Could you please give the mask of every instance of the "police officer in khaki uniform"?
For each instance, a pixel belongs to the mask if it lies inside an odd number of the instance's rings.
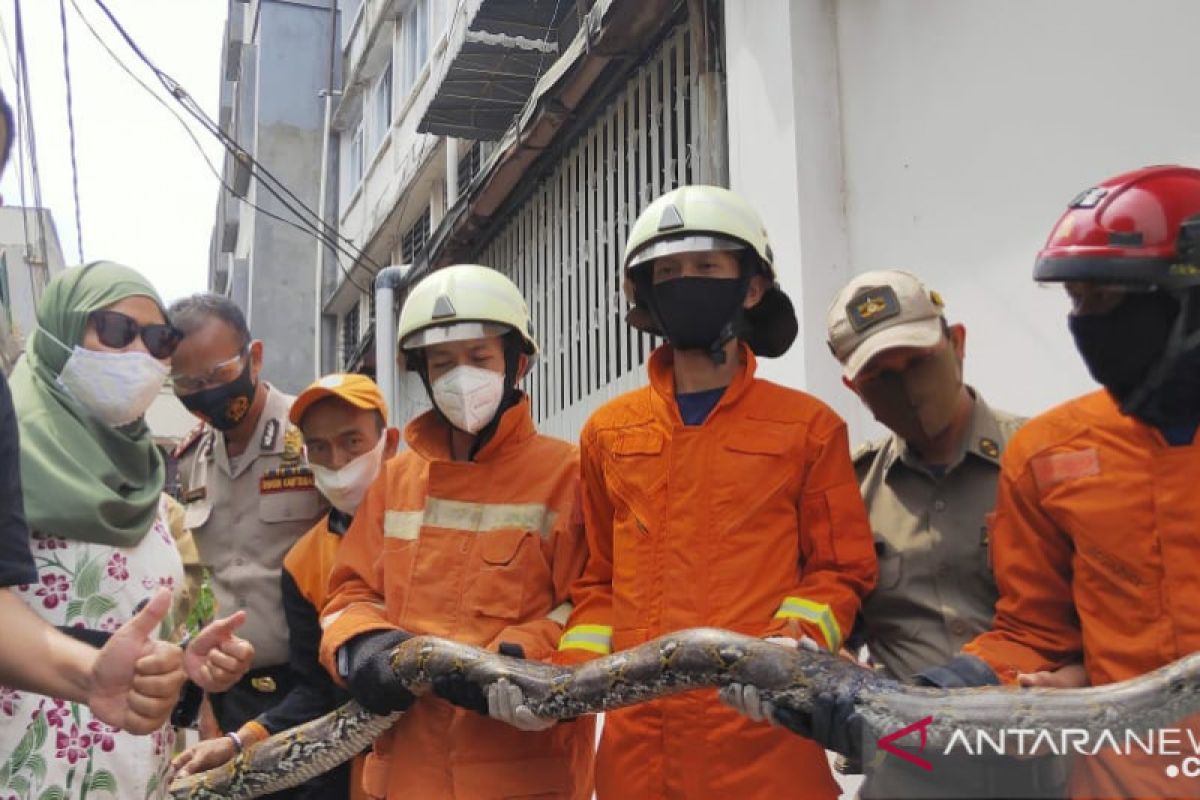
[[[177,451],[186,525],[192,532],[202,560],[210,568],[217,607],[224,615],[243,608],[249,613],[242,635],[253,643],[257,652],[252,670],[231,691],[211,697],[213,710],[223,731],[234,731],[278,702],[292,688],[293,678],[288,663],[288,628],[284,616],[281,591],[282,560],[291,547],[326,511],[304,456],[302,433],[287,420],[293,399],[261,380],[262,342],[252,340],[241,311],[226,297],[202,293],[177,302],[169,309],[170,320],[186,334],[174,357],[172,381],[181,403],[205,422],[182,443]]]
[[[827,314],[829,346],[844,368],[843,379],[892,435],[858,448],[853,458],[875,537],[879,574],[875,590],[863,604],[858,629],[859,638],[867,644],[872,663],[895,678],[941,685],[945,676],[932,669],[951,660],[967,642],[990,627],[998,594],[989,560],[987,519],[994,506],[1002,450],[1024,419],[989,407],[977,391],[963,383],[965,326],[946,324],[940,295],[926,289],[914,275],[899,270],[860,274],[838,293]],[[1064,795],[1064,770],[1055,760],[938,763],[932,773],[886,755],[870,766],[862,797],[1051,797]]]

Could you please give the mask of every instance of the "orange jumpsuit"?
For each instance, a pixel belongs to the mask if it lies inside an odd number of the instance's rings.
[[[450,460],[448,426],[431,411],[406,427],[407,449],[385,464],[383,472],[368,492],[343,540],[330,582],[330,599],[322,617],[321,661],[333,673],[337,649],[350,638],[366,632],[397,627],[414,634],[430,634],[496,650],[501,642],[519,643],[530,660],[551,656],[570,612],[569,587],[580,574],[587,556],[578,503],[578,456],[574,446],[536,433],[527,398],[505,412],[496,432],[471,463]],[[591,797],[594,728],[590,717],[559,724],[543,732],[526,732],[454,706],[431,694],[421,697],[376,744],[365,773],[368,793],[391,798],[485,799],[523,797],[584,799]]]
[[[1006,683],[1015,680],[1016,673],[1048,669],[1083,658],[1092,686],[1133,678],[1200,649],[1200,617],[1194,609],[1200,589],[1200,444],[1170,447],[1158,430],[1122,414],[1106,392],[1099,391],[1068,402],[1028,422],[1010,442],[1004,454],[991,540],[995,575],[1000,593],[992,629],[963,648],[986,661]],[[1165,766],[1180,759],[1092,756],[1074,759],[1071,792],[1074,797],[1165,797],[1194,792],[1194,779],[1166,777]]]
[[[877,576],[872,536],[849,455],[845,423],[814,397],[754,378],[755,356],[742,346],[743,368],[701,426],[684,426],[674,398],[671,348],[660,347],[649,360],[650,385],[610,401],[589,419],[582,434],[583,504],[590,554],[586,571],[572,592],[576,607],[560,645],[562,659],[582,659],[632,647],[670,631],[711,625],[758,637],[806,634],[835,652]],[[753,722],[720,703],[712,689],[672,697],[607,714],[597,758],[596,779],[599,800],[674,798],[727,798],[837,797],[838,791],[821,746],[780,728]]]

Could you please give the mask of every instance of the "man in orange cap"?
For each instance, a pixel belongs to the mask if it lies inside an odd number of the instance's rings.
[[[245,747],[327,713],[348,698],[319,663],[318,652],[321,635],[319,615],[326,602],[328,581],[340,541],[367,489],[380,473],[383,463],[396,453],[400,431],[387,426],[387,405],[377,384],[365,375],[335,374],[320,378],[301,393],[290,408],[289,419],[303,431],[310,467],[318,489],[332,506],[328,514],[293,546],[283,561],[282,594],[289,629],[290,661],[298,682],[278,704],[228,735],[199,743],[176,758],[175,765],[181,775],[203,771],[227,762]],[[306,783],[295,796],[322,800],[363,796],[357,774],[352,781],[350,763]]]

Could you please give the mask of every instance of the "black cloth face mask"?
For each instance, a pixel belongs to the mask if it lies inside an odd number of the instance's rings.
[[[1092,377],[1104,386],[1124,413],[1156,426],[1186,423],[1200,419],[1200,348],[1185,343],[1185,337],[1195,338],[1185,319],[1181,319],[1182,308],[1179,298],[1165,292],[1157,291],[1128,295],[1108,313],[1068,317],[1068,325]]]
[[[1177,300],[1162,292],[1128,293],[1114,308],[1103,314],[1069,315],[1068,325],[1076,344],[1093,378],[1108,389],[1118,401],[1131,396],[1164,352],[1171,329],[1179,309]]]
[[[257,386],[251,377],[251,360],[248,355],[243,371],[235,380],[215,387],[179,397],[180,402],[189,410],[220,431],[227,431],[237,427],[248,414],[252,405]]]
[[[654,285],[649,289],[651,309],[670,344],[677,350],[704,350],[710,353],[720,351],[727,342],[739,335],[742,318],[742,308],[749,282],[747,277],[732,278],[681,277]]]

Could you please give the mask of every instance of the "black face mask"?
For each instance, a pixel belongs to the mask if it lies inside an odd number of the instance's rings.
[[[1156,426],[1190,422],[1200,418],[1200,348],[1185,349],[1168,364],[1159,364],[1166,354],[1181,307],[1178,298],[1164,292],[1127,295],[1113,310],[1103,314],[1068,317],[1068,324],[1091,375],[1108,390],[1123,412]],[[1188,326],[1183,326],[1176,336],[1188,336]],[[1154,376],[1157,367],[1161,377]]]
[[[238,426],[248,414],[252,405],[257,386],[251,377],[250,357],[247,357],[245,366],[239,377],[228,383],[179,397],[181,403],[189,410],[220,431],[228,431]]]
[[[1147,292],[1127,295],[1116,307],[1104,314],[1072,315],[1068,317],[1068,324],[1077,346],[1093,378],[1108,389],[1118,401],[1131,396],[1166,349],[1167,340],[1179,307],[1176,300],[1163,292]]]
[[[742,305],[748,286],[748,278],[726,278],[682,277],[654,285],[650,289],[650,307],[670,344],[677,350],[704,350],[715,354],[729,341],[742,333]]]

